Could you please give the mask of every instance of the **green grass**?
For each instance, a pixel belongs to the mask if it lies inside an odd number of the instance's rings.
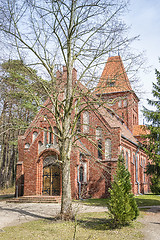
[[[136,201],[139,207],[140,206],[145,206],[160,205],[160,195],[148,194],[144,195],[140,195],[135,197]],[[107,206],[107,203],[109,199],[85,199],[87,200],[79,201],[79,200],[75,202],[80,202],[87,205],[94,206]]]
[[[136,196],[136,201],[139,207],[140,206],[152,206],[156,205],[154,206],[160,205],[160,195],[148,194],[144,195],[142,195]]]
[[[133,239],[139,240],[144,239],[140,231],[141,224],[137,222],[132,222],[131,225],[124,227],[120,229],[110,229],[109,218],[108,214],[103,212],[104,213],[88,213],[77,215],[77,219],[76,240],[117,240],[122,239],[126,240],[130,239],[135,240]],[[39,240],[44,239],[51,240],[72,240],[74,235],[75,223],[73,222],[51,221],[41,220],[37,220],[39,221],[34,221],[22,224],[17,226],[4,228],[4,232],[0,232],[0,239],[7,240],[11,239],[14,240]]]
[[[12,198],[15,192],[15,187],[9,187],[11,188],[1,189],[0,190],[0,201],[6,200],[8,198]]]

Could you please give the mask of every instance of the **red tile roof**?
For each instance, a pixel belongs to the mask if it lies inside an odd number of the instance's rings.
[[[132,89],[128,78],[122,61],[120,56],[115,56],[113,57],[109,57],[106,64],[101,76],[101,77],[95,91],[97,95],[98,94],[109,93],[125,91],[131,91]]]

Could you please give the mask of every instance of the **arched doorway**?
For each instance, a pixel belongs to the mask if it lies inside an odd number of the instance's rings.
[[[58,163],[57,162],[57,157],[56,155],[53,155],[46,157],[43,162],[43,189],[42,191],[43,195],[47,195],[56,196],[60,195],[60,167]]]

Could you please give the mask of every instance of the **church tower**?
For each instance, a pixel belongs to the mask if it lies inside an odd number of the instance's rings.
[[[139,124],[138,113],[138,104],[139,100],[135,93],[132,89],[121,58],[120,56],[114,56],[108,58],[107,62],[103,71],[100,79],[95,91],[97,95],[103,99],[107,104],[109,106],[123,119],[125,124],[132,133],[133,131],[134,126]]]

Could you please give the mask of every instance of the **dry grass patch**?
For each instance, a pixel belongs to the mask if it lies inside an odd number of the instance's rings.
[[[120,229],[110,229],[110,223],[108,213],[105,212],[101,213],[91,213],[79,214],[77,217],[76,240],[94,240],[92,239],[99,240],[115,240],[124,239],[128,240],[130,239],[135,240],[133,239],[139,240],[143,239],[140,232],[141,224],[137,222],[134,222],[129,226],[124,227]],[[7,240],[11,239],[20,240],[35,240],[39,239],[56,240],[72,240],[74,235],[75,226],[75,222],[50,221],[45,221],[39,220],[41,221],[34,221],[22,224],[18,226],[4,228],[4,232],[0,232],[0,239]]]

